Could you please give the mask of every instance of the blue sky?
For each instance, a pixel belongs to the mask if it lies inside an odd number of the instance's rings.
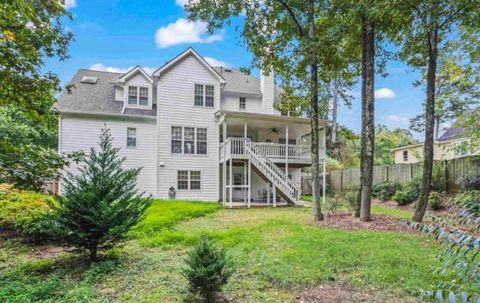
[[[73,15],[74,19],[65,23],[66,29],[72,31],[75,37],[69,48],[70,59],[66,61],[48,60],[45,68],[58,74],[63,83],[68,82],[79,68],[90,68],[102,70],[124,71],[133,66],[140,65],[149,69],[157,68],[190,46],[194,47],[199,53],[213,63],[225,64],[231,67],[240,67],[249,66],[251,55],[245,47],[241,46],[241,38],[235,30],[236,23],[211,36],[206,33],[205,25],[200,22],[194,23],[186,21],[186,15],[181,4],[184,0],[144,0],[140,1],[122,0],[66,0],[66,6]],[[377,77],[376,124],[384,124],[391,128],[399,127],[408,128],[408,119],[422,111],[423,89],[413,87],[412,82],[420,77],[418,72],[413,71],[400,62],[390,62],[387,66],[388,78]],[[356,96],[351,109],[341,107],[339,113],[339,122],[358,132],[360,128],[360,106],[358,88],[352,93]],[[423,134],[415,134],[416,139],[421,139]]]

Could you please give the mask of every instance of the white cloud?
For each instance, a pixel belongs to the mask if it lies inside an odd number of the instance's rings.
[[[216,58],[208,57],[204,57],[205,61],[210,65],[214,67],[219,67],[219,66],[223,67],[227,67],[230,65],[227,62],[215,59]]]
[[[396,98],[396,93],[392,90],[388,88],[380,88],[382,89],[375,90],[375,98],[378,99],[392,99]]]
[[[384,121],[385,119],[385,124],[390,128],[392,129],[397,128],[408,128],[409,124],[410,118],[409,116],[403,115],[390,114],[390,115],[385,116]]]
[[[211,43],[215,41],[222,40],[222,36],[217,34],[213,35],[208,35],[206,23],[199,21],[189,21],[183,18],[179,18],[176,22],[168,24],[167,26],[161,27],[155,32],[155,39],[157,47],[164,48],[174,45],[189,43]]]
[[[186,5],[184,4],[187,4],[189,0],[177,0],[175,1],[177,5],[182,6],[182,7]]]
[[[125,73],[135,67],[131,66],[127,68],[123,68],[107,66],[101,63],[97,63],[90,66],[89,69],[92,70],[102,71],[120,73]],[[158,68],[148,67],[141,67],[150,75],[154,74],[152,73]]]
[[[67,9],[73,8],[77,6],[76,0],[65,0],[64,4],[64,8]]]

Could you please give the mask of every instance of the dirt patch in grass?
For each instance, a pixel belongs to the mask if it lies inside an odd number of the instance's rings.
[[[304,288],[298,291],[295,297],[294,303],[340,303],[363,302],[387,302],[391,303],[404,302],[414,302],[414,300],[410,301],[407,301],[403,299],[389,298],[385,298],[379,295],[377,291],[373,289],[366,289],[360,290],[352,287],[346,283],[340,282],[332,284],[325,284],[314,287]]]
[[[32,259],[48,259],[56,257],[63,253],[67,251],[64,247],[48,245],[44,245],[46,246],[37,246],[31,250],[28,254],[28,257]]]
[[[353,217],[350,212],[342,212],[338,213],[335,213],[325,217],[325,220],[314,224],[321,227],[330,228],[334,228],[344,230],[352,231],[359,230],[382,231],[392,231],[408,233],[419,233],[405,226],[400,223],[398,218],[394,218],[389,216],[379,215],[372,215],[372,221],[366,222],[361,221],[357,218]]]

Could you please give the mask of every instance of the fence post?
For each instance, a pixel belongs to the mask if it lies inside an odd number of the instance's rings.
[[[389,167],[387,164],[385,167],[386,181],[389,181]]]
[[[340,170],[340,192],[343,192],[343,170]]]
[[[409,164],[410,174],[410,179],[413,179],[413,167],[412,163]]]
[[[444,160],[443,162],[444,178],[444,189],[446,193],[448,190],[448,175],[447,160]]]

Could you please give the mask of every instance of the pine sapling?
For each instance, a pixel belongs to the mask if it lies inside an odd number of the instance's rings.
[[[121,168],[125,158],[119,158],[119,148],[115,148],[112,143],[113,139],[108,128],[104,128],[101,132],[98,149],[91,148],[89,155],[83,156],[78,174],[68,173],[62,181],[63,195],[59,197],[58,204],[54,207],[56,222],[58,226],[66,231],[66,236],[61,240],[67,244],[82,249],[88,250],[91,262],[97,260],[98,250],[108,249],[124,238],[129,229],[140,221],[145,211],[151,203],[151,198],[136,190],[136,180],[141,168],[127,169]]]

